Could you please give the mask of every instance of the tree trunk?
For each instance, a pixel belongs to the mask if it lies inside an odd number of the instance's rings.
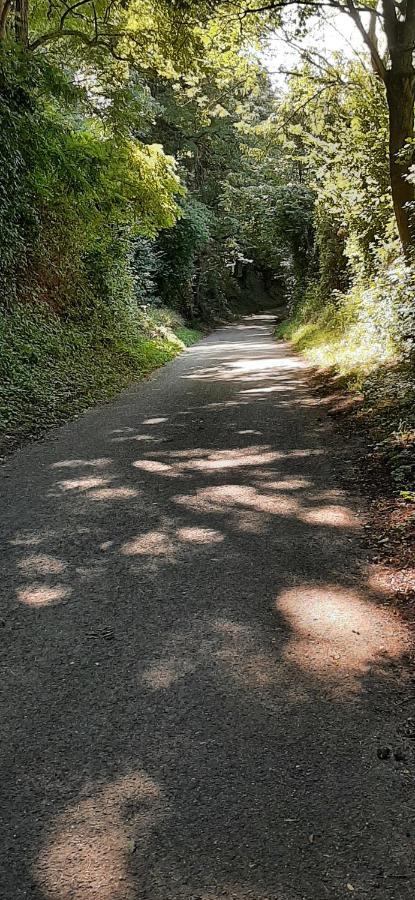
[[[29,10],[28,9],[28,4],[29,0],[15,0],[15,33],[16,41],[25,48],[27,48],[29,44],[28,17]]]
[[[0,0],[0,40],[1,42],[5,40],[7,32],[7,23],[10,5],[10,0]]]
[[[387,72],[386,86],[387,100],[389,112],[389,155],[391,186],[395,214],[399,233],[404,251],[408,252],[415,244],[415,211],[412,207],[415,200],[415,186],[408,181],[408,175],[414,162],[414,154],[412,146],[407,144],[413,139],[414,131],[415,73],[394,73],[393,68]]]
[[[383,16],[383,23],[390,60],[390,68],[383,70],[382,77],[385,83],[389,116],[389,155],[391,187],[395,214],[399,233],[403,248],[406,254],[415,247],[415,211],[413,207],[415,196],[414,186],[407,179],[414,161],[414,150],[412,145],[414,130],[415,72],[413,62],[413,51],[415,44],[415,0],[406,0],[402,5],[393,0],[382,0]]]

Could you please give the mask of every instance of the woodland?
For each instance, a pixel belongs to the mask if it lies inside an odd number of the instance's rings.
[[[290,316],[279,329],[316,365],[329,370],[350,389],[362,396],[379,445],[388,449],[395,484],[402,495],[413,499],[415,264],[414,64],[415,0],[316,0],[264,2],[257,0],[0,0],[0,429],[5,449],[111,395],[176,355],[205,329],[256,307],[285,305]],[[311,24],[334,12],[354,25],[360,50],[326,54],[304,41]],[[268,50],[273,35],[283,30],[290,45],[301,47],[297,64],[286,73],[283,88],[272,79]]]

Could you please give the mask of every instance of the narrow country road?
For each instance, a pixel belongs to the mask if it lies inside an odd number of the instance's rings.
[[[379,759],[383,747],[400,748],[409,707],[400,706],[399,661],[407,649],[406,628],[378,594],[365,569],[359,501],[341,491],[341,456],[330,424],[308,391],[303,363],[272,337],[272,319],[263,315],[217,331],[148,380],[11,457],[2,469],[1,835],[0,900],[334,900],[354,896],[372,900],[412,900],[415,894],[413,769],[405,759]]]

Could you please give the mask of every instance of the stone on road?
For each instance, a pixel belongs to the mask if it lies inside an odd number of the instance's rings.
[[[1,899],[6,900],[280,900],[335,900],[349,896],[402,900],[414,898],[414,827],[413,778],[397,726],[411,711],[399,706],[399,662],[408,647],[405,627],[370,582],[364,560],[359,500],[341,490],[341,446],[317,403],[309,396],[305,366],[286,346],[272,339],[272,318],[253,317],[211,335],[148,380],[16,454],[3,466],[2,551]]]

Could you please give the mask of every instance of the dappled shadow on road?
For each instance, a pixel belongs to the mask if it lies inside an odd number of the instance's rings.
[[[134,395],[124,394],[116,404],[81,421],[81,445],[70,450],[64,436],[34,461],[20,488],[29,495],[9,519],[4,580],[6,645],[3,681],[14,700],[6,725],[5,784],[10,826],[5,836],[9,875],[3,897],[67,900],[217,900],[295,900],[345,897],[348,883],[374,897],[377,877],[383,899],[410,898],[410,843],[397,814],[403,783],[400,767],[393,768],[394,803],[375,752],[384,729],[390,727],[390,697],[399,690],[394,669],[408,647],[407,629],[365,580],[360,547],[361,521],[355,507],[340,489],[332,467],[333,437],[307,392],[303,364],[272,343],[260,319],[213,335]]]

